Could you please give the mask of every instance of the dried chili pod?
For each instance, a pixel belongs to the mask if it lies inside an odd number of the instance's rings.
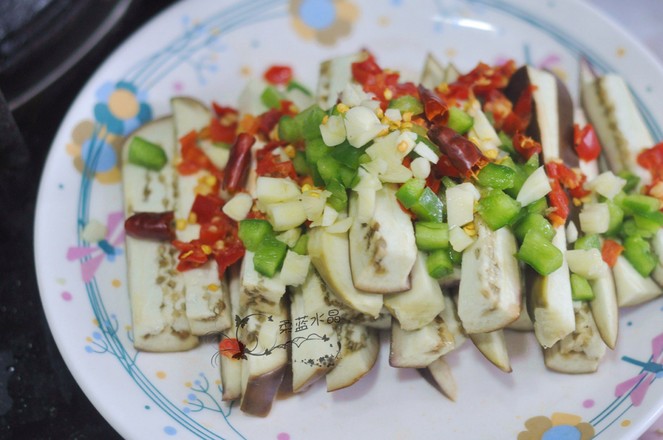
[[[126,233],[131,236],[136,238],[163,241],[170,241],[175,239],[174,211],[167,211],[165,212],[138,212],[126,219],[124,224]]]
[[[231,148],[227,166],[224,172],[223,186],[225,190],[231,193],[237,192],[242,186],[250,165],[251,159],[251,148],[256,140],[254,136],[247,133],[240,133],[235,142]]]
[[[436,125],[427,131],[429,139],[439,147],[441,152],[446,156],[454,167],[463,175],[468,176],[477,171],[488,163],[488,159],[484,156],[476,145],[450,128],[438,125]]]

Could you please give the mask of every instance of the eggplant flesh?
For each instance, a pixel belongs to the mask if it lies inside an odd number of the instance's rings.
[[[433,362],[441,356],[448,353],[455,348],[454,337],[449,331],[442,318],[438,316],[435,320],[424,327],[416,330],[411,331],[403,330],[395,319],[392,323],[391,333],[390,360],[391,367],[406,368],[424,368]]]
[[[376,194],[374,214],[371,219],[361,219],[357,216],[358,206],[357,194],[353,193],[350,202],[349,214],[354,220],[349,232],[350,260],[353,282],[356,288],[367,292],[380,293],[391,293],[402,292],[410,289],[410,273],[417,256],[414,231],[410,217],[401,209],[395,196],[396,188],[392,185],[384,185]]]
[[[341,350],[340,357],[335,366],[325,377],[327,387],[327,391],[334,391],[351,386],[359,380],[371,370],[377,359],[380,347],[379,340],[379,334],[377,330],[363,326],[351,324],[341,324],[339,331],[339,338],[341,345]]]
[[[512,371],[505,338],[503,330],[492,331],[494,332],[470,334],[468,335],[476,347],[491,363],[504,372],[511,373]]]
[[[461,278],[458,297],[458,312],[466,333],[485,333],[501,329],[518,318],[521,308],[521,288],[519,264],[515,256],[517,249],[515,237],[507,227],[493,231],[477,216],[475,223],[479,238],[467,249],[463,252],[461,268]]]
[[[558,342],[552,347],[544,350],[544,362],[549,369],[564,373],[580,374],[595,372],[606,350],[606,346],[599,333],[592,314],[587,303],[576,303],[574,306],[575,310],[576,328],[573,333]]]
[[[188,350],[198,345],[199,339],[192,334],[190,325],[186,315],[186,306],[182,282],[176,270],[177,261],[176,250],[167,244],[137,238],[127,235],[126,239],[128,288],[130,297],[134,338],[134,346],[140,350],[160,352]],[[144,125],[125,141],[122,150],[122,171],[124,202],[124,213],[127,218],[137,212],[161,212],[173,210],[175,197],[173,190],[176,177],[175,170],[171,167],[165,167],[158,172],[148,170],[128,162],[128,145],[136,135],[162,146],[169,160],[173,159],[175,152],[172,117],[155,120]]]

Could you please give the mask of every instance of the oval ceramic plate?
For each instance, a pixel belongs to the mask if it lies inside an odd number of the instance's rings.
[[[373,51],[381,65],[401,69],[406,75],[417,74],[428,51],[466,71],[482,60],[491,63],[508,58],[555,70],[577,96],[577,60],[583,54],[601,71],[618,71],[630,84],[654,138],[663,139],[663,71],[642,48],[610,22],[577,1],[477,0],[271,0],[206,2],[201,0],[176,4],[133,36],[108,59],[82,90],[57,134],[43,175],[36,222],[36,260],[43,304],[53,333],[68,366],[95,406],[122,435],[128,438],[290,439],[357,438],[409,439],[418,438],[498,438],[505,439],[636,438],[663,410],[662,352],[663,348],[663,298],[622,312],[617,350],[608,352],[596,374],[573,376],[547,372],[532,334],[508,333],[513,373],[504,374],[488,363],[470,343],[447,357],[458,385],[458,402],[448,401],[413,370],[389,368],[388,347],[384,342],[379,360],[372,372],[351,388],[328,394],[321,382],[302,395],[277,401],[267,419],[249,417],[221,401],[218,365],[213,360],[216,345],[211,341],[190,352],[171,354],[138,353],[133,349],[123,243],[122,204],[117,150],[122,137],[144,122],[168,113],[170,97],[183,94],[233,105],[245,80],[275,63],[293,65],[297,76],[314,88],[319,61],[365,48]],[[105,239],[88,243],[82,230],[91,223],[105,227]]]

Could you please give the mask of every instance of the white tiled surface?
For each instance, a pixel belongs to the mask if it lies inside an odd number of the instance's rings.
[[[663,65],[663,0],[585,0],[599,10],[603,12],[646,46],[658,60]],[[640,440],[663,440],[663,416],[642,436]]]

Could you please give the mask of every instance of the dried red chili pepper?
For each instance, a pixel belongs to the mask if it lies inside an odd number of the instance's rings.
[[[230,151],[227,168],[224,173],[223,185],[224,189],[231,193],[234,193],[241,189],[250,165],[251,157],[251,148],[255,142],[255,137],[246,133],[240,133],[237,138]]]
[[[449,116],[447,103],[437,94],[423,86],[421,84],[418,89],[419,96],[424,108],[424,114],[427,120],[438,125],[443,125],[447,123]]]
[[[175,235],[174,226],[174,211],[167,211],[165,212],[138,212],[126,219],[124,225],[126,233],[131,236],[136,238],[163,241],[168,241],[174,239]]]
[[[436,125],[427,131],[429,139],[437,145],[441,151],[449,160],[455,169],[467,178],[488,163],[488,159],[483,155],[476,145],[450,128]]]

